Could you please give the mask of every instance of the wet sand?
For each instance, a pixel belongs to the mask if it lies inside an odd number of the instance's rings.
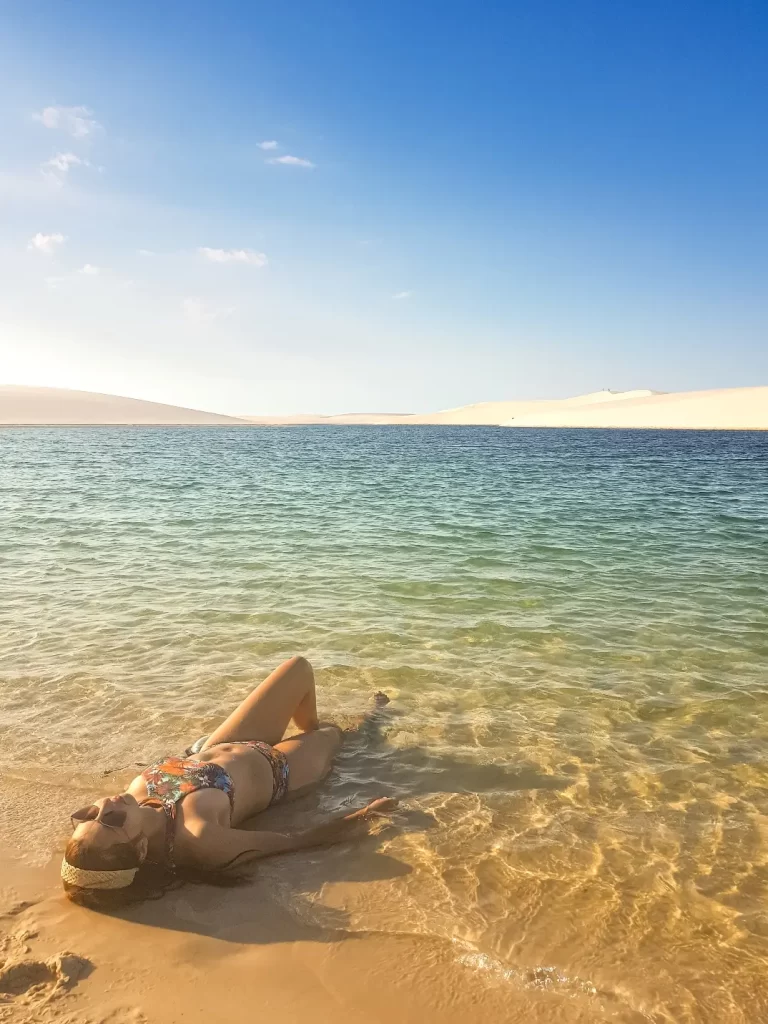
[[[192,885],[118,916],[99,915],[72,905],[60,893],[55,860],[44,868],[31,868],[6,853],[0,862],[4,880],[0,893],[0,1021],[16,1024],[207,1024],[211,1019],[243,1022],[268,1016],[289,1022],[310,1019],[319,1024],[422,1024],[426,1021],[457,1024],[481,1020],[557,1024],[590,1024],[615,1019],[638,1024],[646,1017],[636,1014],[606,1017],[595,1011],[593,994],[546,992],[548,979],[534,975],[520,980],[516,990],[503,978],[490,977],[451,943],[415,935],[351,933],[298,920],[275,899],[269,869],[242,891]],[[295,857],[292,870],[301,872],[301,858]],[[526,994],[527,986],[536,993],[534,1001]]]

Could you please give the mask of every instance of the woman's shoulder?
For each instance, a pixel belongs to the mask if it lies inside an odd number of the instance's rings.
[[[211,789],[195,791],[178,804],[175,825],[175,843],[174,858],[177,864],[189,866],[204,866],[210,862],[219,863],[221,859],[217,854],[219,843],[217,839],[224,830],[230,831],[230,809],[228,800],[222,792]]]

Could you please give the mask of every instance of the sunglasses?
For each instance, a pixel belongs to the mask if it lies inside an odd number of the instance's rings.
[[[92,821],[96,821],[100,824],[113,829],[119,829],[124,826],[127,818],[127,809],[111,809],[104,811],[99,818],[99,808],[94,805],[80,810],[71,815],[71,822],[73,829],[85,822]]]

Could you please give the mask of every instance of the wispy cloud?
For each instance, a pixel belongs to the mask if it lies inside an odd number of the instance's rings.
[[[83,138],[103,128],[99,122],[93,118],[93,111],[85,106],[48,106],[39,113],[34,114],[34,119],[42,123],[46,128],[66,131],[75,138]]]
[[[101,272],[101,268],[87,263],[77,272],[84,275],[91,276],[99,275]]]
[[[259,268],[265,266],[268,261],[266,254],[259,252],[244,249],[236,250],[228,250],[203,247],[199,247],[197,252],[213,263],[229,263],[231,262],[248,264]]]
[[[314,168],[316,165],[310,160],[287,154],[282,156],[273,158],[268,161],[269,163],[308,168]]]
[[[65,236],[59,233],[45,234],[37,232],[28,242],[27,249],[42,252],[48,254],[52,254],[65,240]]]
[[[223,319],[235,313],[235,307],[217,307],[197,297],[189,297],[182,300],[182,311],[185,319],[192,324],[199,325],[208,324],[218,319]]]
[[[266,151],[276,150],[279,146],[279,143],[275,140],[266,140],[259,143],[259,148]]]
[[[395,300],[405,300],[410,298],[414,293],[410,290],[394,293],[391,297]]]
[[[81,158],[70,152],[62,152],[41,164],[41,170],[44,177],[50,184],[57,188],[61,188],[68,177],[70,168],[79,166],[86,167],[92,166],[88,160]]]
[[[67,174],[71,166],[87,165],[87,162],[71,152],[65,153],[58,153],[53,157],[42,164],[43,170],[56,171]]]

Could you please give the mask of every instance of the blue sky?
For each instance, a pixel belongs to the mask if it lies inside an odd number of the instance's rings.
[[[147,3],[99,5],[76,1],[2,5],[0,26],[0,382],[78,387],[230,412],[423,411],[486,400],[565,396],[606,387],[680,390],[768,383],[768,9],[762,0],[624,3],[553,0],[498,3]]]

